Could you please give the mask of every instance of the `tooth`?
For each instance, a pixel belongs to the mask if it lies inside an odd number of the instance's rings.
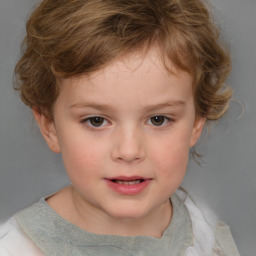
[[[140,180],[131,181],[127,181],[117,180],[115,182],[119,184],[126,185],[133,185],[141,183],[140,182]]]

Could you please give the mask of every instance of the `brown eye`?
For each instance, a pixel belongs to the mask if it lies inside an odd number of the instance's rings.
[[[164,116],[153,116],[155,117],[151,117],[150,120],[151,124],[155,126],[159,126],[167,124],[165,123],[171,120],[170,119]]]
[[[96,117],[98,116],[94,117],[88,118],[88,120],[90,124],[91,125],[95,127],[99,127],[103,125],[105,120],[104,118],[100,117]]]

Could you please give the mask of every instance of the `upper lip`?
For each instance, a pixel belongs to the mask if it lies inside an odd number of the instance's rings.
[[[152,178],[148,178],[141,176],[116,176],[114,177],[109,177],[105,179],[110,180],[116,180],[127,181],[142,180],[149,180]]]

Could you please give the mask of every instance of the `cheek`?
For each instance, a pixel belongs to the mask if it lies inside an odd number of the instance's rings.
[[[158,147],[154,147],[154,152],[152,153],[152,157],[155,161],[155,165],[158,166],[162,173],[162,175],[165,175],[166,177],[175,176],[175,175],[183,177],[186,171],[188,161],[189,151],[189,145],[187,137],[176,135],[178,136],[166,137]]]
[[[78,179],[84,177],[84,178],[90,176],[94,173],[94,174],[97,173],[100,168],[99,166],[102,162],[102,158],[104,154],[101,149],[103,149],[101,147],[88,143],[83,143],[79,142],[75,143],[73,140],[68,146],[64,146],[62,152],[63,161],[67,172],[70,177],[71,181],[75,176]]]

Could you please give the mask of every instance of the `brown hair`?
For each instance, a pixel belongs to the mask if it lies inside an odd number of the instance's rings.
[[[230,88],[224,88],[224,83],[231,68],[229,54],[220,44],[218,31],[211,18],[206,6],[199,0],[52,0],[45,0],[34,10],[27,23],[27,33],[23,45],[23,55],[17,64],[15,70],[17,80],[16,87],[21,93],[21,97],[25,104],[36,109],[48,117],[53,118],[52,114],[53,105],[60,91],[58,79],[90,73],[104,67],[116,58],[129,52],[156,46],[159,50],[164,63],[172,62],[177,68],[189,72],[194,78],[194,88],[195,106],[197,114],[211,120],[217,119],[223,115],[227,108],[232,92]]]

